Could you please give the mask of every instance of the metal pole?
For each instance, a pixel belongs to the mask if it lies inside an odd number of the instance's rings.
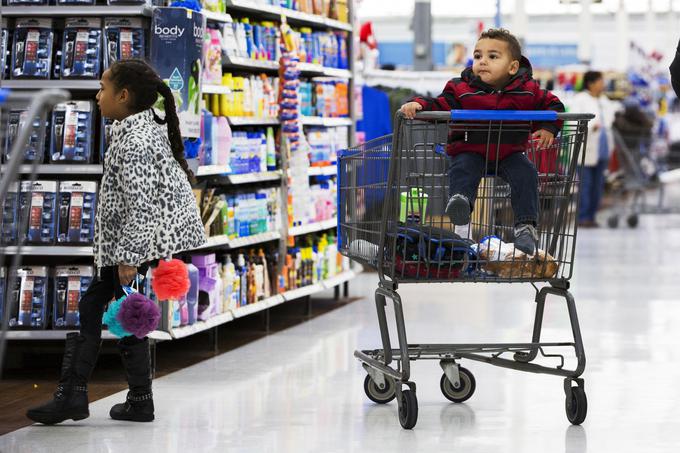
[[[494,22],[495,28],[500,28],[501,26],[501,2],[500,0],[496,0],[496,12]]]
[[[592,57],[592,17],[591,6],[592,0],[581,0],[581,12],[579,18],[579,30],[578,57],[579,61],[584,64],[590,64]]]
[[[414,71],[431,71],[433,68],[432,55],[432,41],[431,37],[432,29],[431,4],[431,0],[415,0],[413,23],[414,41]]]

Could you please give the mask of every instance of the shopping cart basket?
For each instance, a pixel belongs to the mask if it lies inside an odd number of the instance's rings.
[[[613,135],[620,172],[620,178],[614,181],[612,195],[614,206],[607,220],[608,226],[612,228],[618,227],[620,218],[625,217],[629,227],[634,228],[638,225],[640,214],[680,214],[680,209],[665,205],[665,186],[670,183],[680,182],[680,169],[670,169],[666,160],[668,152],[667,148],[650,133],[634,133],[613,129]],[[656,191],[656,204],[647,202],[647,196]]]
[[[0,88],[0,149],[4,164],[0,173],[0,205],[3,209],[2,230],[4,240],[6,228],[16,231],[25,231],[28,223],[29,215],[22,216],[20,221],[7,222],[4,218],[5,203],[9,189],[21,172],[30,175],[28,179],[33,182],[37,171],[38,159],[33,160],[33,165],[28,167],[29,171],[20,171],[26,156],[44,146],[47,120],[48,114],[56,104],[67,100],[71,97],[68,92],[61,90],[45,90],[34,92],[11,91]],[[1,371],[5,350],[9,313],[13,311],[13,306],[16,302],[15,298],[8,297],[15,285],[16,273],[9,271],[5,294],[0,295],[0,369]],[[9,264],[10,269],[18,269],[21,262],[22,244],[19,240],[10,263],[6,263],[4,248],[0,248],[0,260],[3,266]]]
[[[367,372],[364,387],[367,396],[376,403],[387,403],[396,397],[400,423],[406,430],[416,425],[418,409],[414,383],[410,381],[410,361],[426,359],[439,360],[444,373],[439,385],[445,397],[454,402],[462,402],[471,397],[475,389],[475,380],[471,372],[457,364],[462,358],[523,371],[563,376],[567,417],[572,424],[579,424],[586,418],[587,404],[582,375],[585,367],[585,357],[574,299],[568,290],[573,268],[576,234],[578,167],[582,162],[590,115],[518,111],[453,111],[420,113],[412,121],[397,112],[394,133],[340,153],[339,159],[338,224],[340,249],[343,254],[378,271],[379,283],[375,296],[383,349],[355,351]],[[408,344],[401,299],[397,291],[399,283],[431,283],[433,282],[530,282],[535,288],[536,310],[532,341],[528,343],[496,344]],[[497,153],[505,140],[513,140],[521,147],[528,142],[527,155],[537,168],[539,191],[539,252],[530,257],[515,249],[512,240],[514,226],[509,186],[498,177]],[[446,145],[453,140],[482,141],[488,167],[480,184],[470,223],[463,231],[453,226],[443,213],[448,197]],[[540,335],[545,301],[548,293],[566,299],[574,342],[540,343]],[[539,150],[528,137],[541,121],[563,121],[562,130],[551,147]],[[385,306],[388,297],[394,304],[398,349],[392,349]],[[565,369],[565,356],[552,350],[573,347],[577,362],[574,370]],[[553,366],[535,363],[539,355],[559,363]]]

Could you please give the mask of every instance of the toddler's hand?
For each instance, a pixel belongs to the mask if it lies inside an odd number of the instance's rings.
[[[536,140],[536,144],[538,148],[547,148],[553,145],[554,139],[554,134],[546,129],[541,129],[533,133],[532,137]]]
[[[401,106],[400,111],[404,114],[406,118],[411,119],[413,119],[418,111],[422,110],[422,105],[417,102],[409,102]]]

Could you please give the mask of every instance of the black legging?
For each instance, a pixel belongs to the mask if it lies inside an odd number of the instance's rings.
[[[81,298],[79,302],[80,322],[80,332],[95,338],[100,338],[102,330],[102,319],[105,308],[114,297],[117,299],[123,296],[124,293],[119,281],[118,270],[117,266],[108,266],[102,268],[99,274],[95,277],[85,293]],[[138,273],[145,276],[150,264],[146,263],[138,267]],[[133,336],[125,339],[128,344],[144,341]]]

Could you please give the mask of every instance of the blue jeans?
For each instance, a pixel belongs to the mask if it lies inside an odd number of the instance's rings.
[[[537,224],[538,216],[538,175],[534,164],[528,159],[524,153],[513,153],[498,162],[497,175],[509,184],[511,191],[511,202],[515,218],[515,224],[524,223],[530,223]],[[469,200],[473,209],[476,198],[478,187],[482,177],[486,175],[493,175],[496,171],[496,162],[486,162],[485,157],[476,153],[462,153],[454,156],[448,169],[449,183],[449,196],[456,194],[462,194]]]
[[[596,213],[599,207],[605,184],[605,172],[608,166],[608,160],[600,160],[596,166],[583,166],[580,171],[580,199],[579,214],[578,218],[579,222],[594,221]]]

